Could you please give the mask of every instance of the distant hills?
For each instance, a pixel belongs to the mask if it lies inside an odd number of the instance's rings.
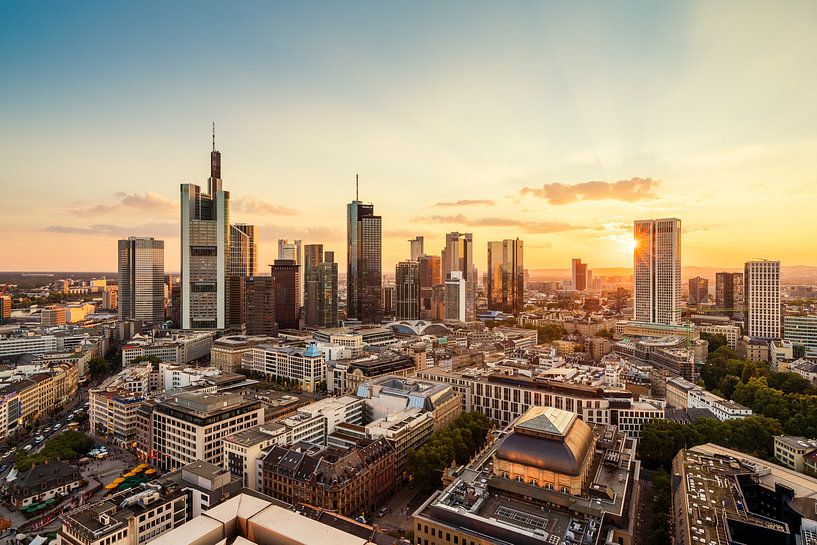
[[[781,282],[789,284],[817,284],[817,266],[785,266],[781,267]],[[699,277],[708,278],[714,284],[716,272],[741,272],[744,268],[726,267],[682,266],[682,281],[686,282],[690,278]],[[542,268],[542,269],[528,269],[530,279],[534,281],[558,281],[570,278],[572,271],[568,268]],[[591,268],[594,276],[620,276],[629,277],[632,273],[632,268],[626,267],[607,267]]]

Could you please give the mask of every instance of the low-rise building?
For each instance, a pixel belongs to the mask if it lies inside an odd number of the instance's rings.
[[[781,435],[774,437],[774,456],[783,466],[788,467],[802,473],[805,469],[804,460],[807,455],[813,452],[817,451],[817,440],[799,436],[791,436]]]
[[[769,339],[753,338],[746,336],[739,338],[736,344],[736,352],[741,359],[762,362],[769,362]]]
[[[406,378],[394,376],[384,376],[359,384],[356,397],[365,399],[366,415],[366,421],[376,420],[396,411],[411,407],[416,407],[432,413],[435,422],[434,427],[435,431],[441,429],[454,421],[462,413],[462,403],[459,395],[450,385],[421,380],[414,378]]]
[[[29,470],[18,474],[16,479],[9,484],[9,493],[11,500],[18,510],[36,503],[41,503],[57,498],[61,499],[68,496],[71,492],[84,486],[85,482],[77,468],[64,462],[53,460],[32,466]]]
[[[163,361],[182,364],[192,362],[209,355],[213,344],[214,333],[210,332],[172,332],[166,335],[158,336],[133,335],[122,347],[122,363],[123,368],[139,357],[149,357],[154,356]]]
[[[708,409],[715,415],[717,419],[723,421],[731,419],[744,418],[753,414],[751,409],[733,401],[725,399],[701,388],[698,388],[688,391],[688,408],[697,408]]]
[[[328,391],[336,394],[351,393],[356,392],[359,385],[367,380],[386,375],[392,375],[405,377],[414,375],[416,370],[415,361],[411,356],[392,352],[383,353],[347,360],[331,361],[327,368],[327,385]]]
[[[243,354],[241,364],[242,369],[260,374],[272,380],[277,379],[284,379],[296,382],[304,391],[311,392],[317,391],[326,379],[327,368],[323,353],[315,343],[309,343],[305,348],[285,346],[276,346],[261,344],[250,349]]]
[[[267,345],[274,346],[277,342],[275,338],[264,336],[228,335],[214,340],[211,350],[211,359],[210,364],[224,372],[238,372],[241,368],[241,362],[243,354],[255,347],[261,345]]]
[[[408,474],[406,466],[409,450],[418,448],[429,439],[434,430],[434,418],[430,412],[425,412],[418,408],[407,408],[373,421],[365,426],[367,437],[373,439],[385,438],[393,447],[395,455],[395,479],[398,483],[408,478]]]

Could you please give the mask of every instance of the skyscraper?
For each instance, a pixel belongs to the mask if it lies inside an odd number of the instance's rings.
[[[584,263],[578,258],[572,258],[572,286],[575,291],[585,291],[588,287],[587,279],[588,277],[588,265]]]
[[[245,322],[246,326],[245,330],[247,335],[276,336],[277,330],[275,310],[275,279],[270,276],[252,276],[244,279],[244,304],[246,315]]]
[[[676,218],[650,220],[639,220],[634,222],[634,317],[636,321],[669,325],[679,323],[681,315],[681,220]]]
[[[515,315],[521,312],[524,304],[524,268],[523,261],[524,253],[524,242],[518,239],[488,242],[488,280],[487,285],[488,307],[492,310],[498,310]]]
[[[380,216],[374,215],[374,205],[361,203],[356,194],[356,199],[347,205],[347,318],[365,323],[381,323],[382,317],[382,221]]]
[[[299,285],[303,290],[304,282],[304,274],[302,244],[302,240],[295,240],[291,243],[285,239],[278,239],[278,260],[294,260],[296,264],[300,266],[299,273]],[[301,291],[297,295],[297,303],[300,308],[304,303],[303,295]]]
[[[318,295],[318,325],[322,327],[334,327],[338,325],[338,264],[334,261],[334,251],[326,251],[323,262],[318,265],[317,273]]]
[[[299,267],[293,259],[277,259],[271,267],[271,276],[273,277],[275,305],[275,318],[279,329],[300,329],[300,308],[298,304],[298,295],[300,291],[299,276]]]
[[[181,328],[186,329],[223,329],[227,327],[229,302],[230,237],[231,233],[229,213],[229,192],[222,189],[220,152],[215,149],[215,135],[213,135],[213,148],[211,154],[211,167],[207,193],[203,193],[198,185],[186,183],[180,185],[181,197]]]
[[[461,271],[451,271],[448,275],[445,282],[445,319],[449,320],[466,321],[466,282]]]
[[[420,309],[420,319],[432,319],[433,315],[432,311],[433,307],[433,292],[434,286],[442,284],[441,273],[441,261],[440,256],[422,255],[418,258],[419,287]]]
[[[153,323],[161,323],[164,319],[164,241],[146,237],[130,237],[118,241],[118,314],[120,320],[141,320]]]
[[[304,262],[303,266],[304,272],[304,322],[306,326],[315,326],[320,325],[318,315],[319,282],[318,273],[319,267],[323,260],[323,244],[309,244],[304,246]]]
[[[417,261],[420,256],[424,255],[424,236],[417,236],[413,239],[409,240],[410,246],[410,261]]]
[[[420,306],[419,295],[419,266],[417,261],[402,261],[397,264],[395,272],[396,286],[395,320],[415,320],[419,319]]]
[[[473,234],[453,232],[446,234],[446,243],[442,253],[442,276],[448,280],[451,272],[458,271],[462,272],[462,280],[465,285],[465,321],[472,321],[476,319],[476,291],[477,275],[473,257]]]
[[[709,295],[708,288],[708,279],[701,277],[690,278],[688,282],[689,287],[688,306],[697,306],[706,303]]]
[[[244,277],[255,276],[257,273],[257,247],[255,229],[255,225],[244,224],[240,223],[231,225],[230,252],[230,274]]]
[[[772,340],[781,338],[781,306],[780,283],[780,261],[753,260],[745,263],[744,277],[745,281],[746,319],[747,317],[746,332],[749,337]]]
[[[731,315],[734,319],[743,320],[745,316],[745,303],[744,272],[718,272],[716,275],[715,304],[720,313]]]

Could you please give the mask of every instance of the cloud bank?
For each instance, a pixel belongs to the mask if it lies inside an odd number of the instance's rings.
[[[560,183],[545,184],[540,188],[525,187],[520,190],[521,195],[532,195],[546,200],[552,205],[561,205],[584,201],[613,200],[628,202],[634,202],[656,198],[655,190],[660,183],[656,179],[635,177],[630,179],[612,182],[598,181],[590,181],[571,185]]]
[[[495,205],[495,201],[488,199],[479,199],[471,200],[466,199],[450,202],[439,202],[434,204],[433,207],[456,207],[471,206],[480,205],[491,206]]]

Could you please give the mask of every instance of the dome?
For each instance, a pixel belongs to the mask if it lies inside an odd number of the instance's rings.
[[[570,476],[579,476],[582,472],[582,467],[588,453],[593,447],[594,438],[591,428],[574,413],[549,407],[532,407],[516,423],[512,432],[502,441],[495,454],[498,459],[513,463]]]

